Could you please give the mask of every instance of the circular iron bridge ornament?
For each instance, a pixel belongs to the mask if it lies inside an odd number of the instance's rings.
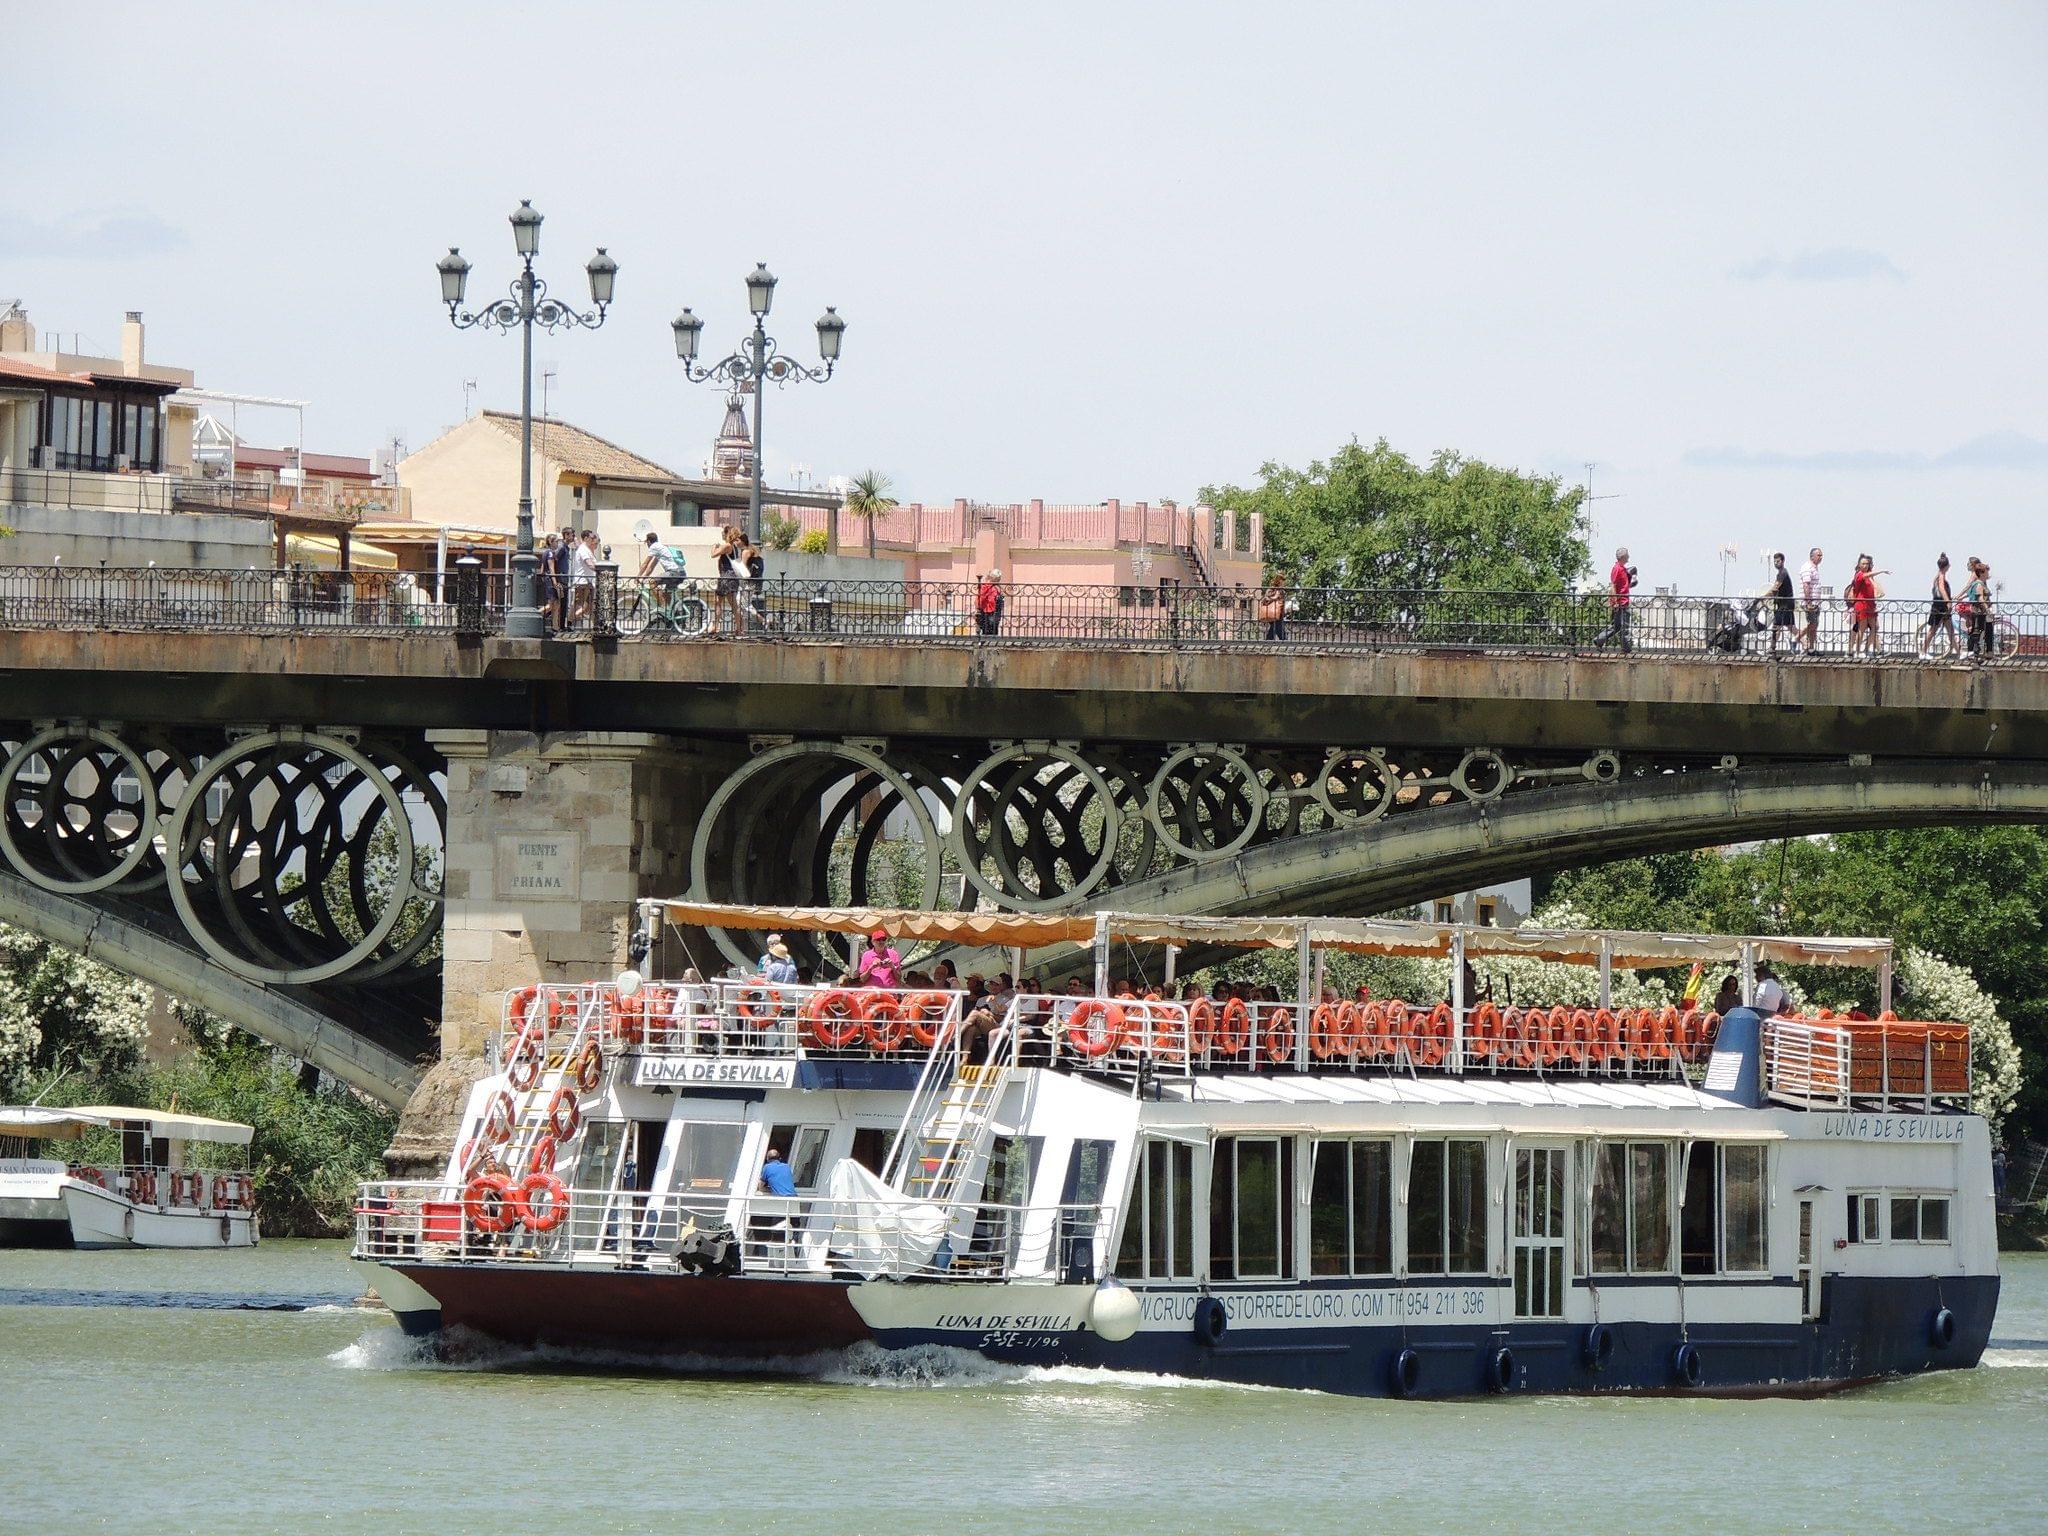
[[[76,895],[108,890],[131,878],[154,849],[159,819],[158,783],[145,760],[133,748],[103,728],[65,724],[47,729],[24,741],[0,770],[0,853],[33,884],[53,892]],[[120,805],[117,787],[124,777],[136,786],[137,801],[131,808]],[[44,762],[44,776],[27,786],[21,774],[39,758]],[[37,805],[37,821],[30,825],[20,817],[21,802],[28,800]],[[130,821],[133,829],[123,838],[109,830],[117,818]],[[39,841],[51,864],[27,857],[28,848]],[[75,780],[88,773],[94,782],[78,787]],[[77,743],[66,752],[53,751],[61,743]],[[110,768],[105,759],[110,756],[119,767]]]
[[[170,821],[168,845],[180,851],[180,875],[169,882],[170,898],[184,926],[210,958],[236,974],[267,984],[308,985],[346,975],[365,980],[414,956],[426,941],[415,933],[394,957],[376,958],[414,897],[427,896],[414,879],[415,841],[404,799],[383,768],[347,740],[300,730],[278,730],[246,737],[210,759],[189,783]],[[393,867],[401,873],[375,916],[369,911],[367,876],[374,838],[388,826]],[[347,856],[347,890],[360,937],[336,921],[324,886]],[[195,900],[195,890],[206,892],[242,949],[240,953],[215,932]],[[385,813],[360,815],[352,831],[344,825],[344,803],[367,789]],[[215,784],[228,786],[221,813],[209,822],[205,804]],[[251,890],[268,930],[259,935],[244,906]],[[183,876],[208,843],[211,847],[198,885]],[[236,884],[252,861],[258,886]],[[310,771],[322,756],[330,765]],[[294,914],[312,918],[308,929]]]
[[[1115,866],[1123,814],[1106,775],[1066,746],[1041,743],[1013,743],[997,749],[963,775],[954,800],[948,837],[951,851],[971,888],[999,905],[1027,912],[1046,912],[1064,908],[1096,891]],[[1083,824],[1091,799],[1100,812],[1099,847],[1090,854]],[[987,837],[980,836],[977,803],[986,802]],[[1058,880],[1062,864],[1072,875],[1065,885],[1047,892]],[[999,879],[991,879],[983,868],[984,860],[995,863]],[[1072,785],[1084,791],[1068,800],[1061,795]],[[1036,882],[1026,880],[1022,862],[1027,860]],[[997,780],[998,769],[1011,769]]]
[[[1215,744],[1192,744],[1169,754],[1153,777],[1146,798],[1146,814],[1166,847],[1174,854],[1194,862],[1208,862],[1233,856],[1249,844],[1262,826],[1269,795],[1259,775],[1239,750]],[[1206,843],[1188,840],[1207,831]]]

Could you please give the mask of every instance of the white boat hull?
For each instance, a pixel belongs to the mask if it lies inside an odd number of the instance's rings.
[[[62,1196],[74,1246],[81,1248],[230,1248],[254,1246],[259,1236],[253,1213],[142,1206],[88,1184],[68,1180]]]

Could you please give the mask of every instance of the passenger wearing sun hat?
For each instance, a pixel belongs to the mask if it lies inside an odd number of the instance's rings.
[[[762,957],[759,966],[760,973],[766,981],[781,984],[795,984],[798,979],[797,968],[790,950],[779,933],[769,933],[766,942],[766,951]]]
[[[888,936],[884,930],[878,928],[870,934],[868,944],[859,957],[857,965],[857,978],[862,985],[891,989],[900,987],[903,967],[900,954],[888,943]]]

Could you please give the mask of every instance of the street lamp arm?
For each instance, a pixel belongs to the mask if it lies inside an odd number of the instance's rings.
[[[757,367],[750,349],[731,354],[715,363],[703,366],[684,362],[686,375],[691,383],[719,382],[737,385],[762,378],[779,385],[803,381],[824,382],[832,376],[834,363],[830,361],[815,367],[807,367],[778,353],[773,338],[766,338],[766,356],[764,364]]]
[[[451,323],[458,329],[477,327],[510,331],[529,318],[548,331],[578,326],[594,329],[603,324],[607,306],[599,305],[589,312],[579,312],[572,306],[549,295],[545,281],[538,276],[523,273],[510,284],[510,297],[494,301],[475,313],[462,309],[458,302],[449,305]]]

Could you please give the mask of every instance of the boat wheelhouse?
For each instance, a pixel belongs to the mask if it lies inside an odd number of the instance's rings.
[[[95,1105],[60,1108],[34,1106],[0,1107],[0,1246],[145,1247],[211,1248],[252,1246],[259,1240],[253,1186],[246,1156],[253,1129],[246,1124],[131,1106]],[[108,1156],[90,1156],[95,1141]]]
[[[1029,949],[1084,978],[1078,991],[1013,995],[1000,1016],[966,1013],[958,992],[622,976],[605,984],[532,986],[508,996],[489,1075],[475,1086],[442,1178],[362,1186],[354,1252],[408,1330],[460,1325],[495,1337],[761,1360],[855,1344],[953,1346],[1007,1362],[1097,1366],[1396,1396],[1621,1390],[1800,1391],[1976,1362],[1988,1338],[1998,1290],[1987,1124],[1971,1112],[1968,1031],[1936,1022],[1786,1017],[1612,1004],[1614,971],[1725,963],[1752,998],[1760,965],[1865,966],[1889,1004],[1891,947],[1883,941],[1514,930],[1375,921],[790,910],[646,902],[642,952],[662,953],[660,925],[818,946],[875,929],[914,944]],[[1293,952],[1295,1001],[1176,998],[1114,973],[1118,959],[1208,957],[1235,947]],[[1334,950],[1448,959],[1448,996],[1408,1002],[1326,996],[1321,961]],[[1574,997],[1468,998],[1465,964],[1507,955],[1586,967]]]

